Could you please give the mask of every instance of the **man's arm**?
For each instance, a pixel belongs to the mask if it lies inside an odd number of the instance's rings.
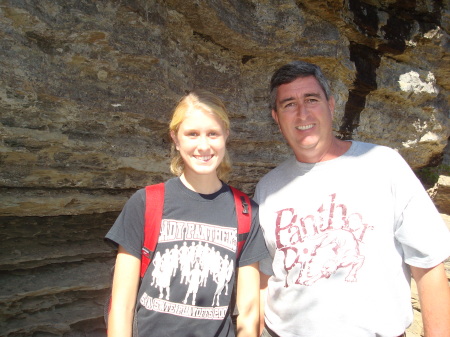
[[[428,337],[435,337],[450,336],[450,290],[443,263],[435,267],[425,269],[411,266],[411,273],[417,285],[420,303],[425,336]]]
[[[264,312],[266,298],[267,294],[268,281],[271,275],[267,275],[261,272],[260,273],[260,309],[259,330],[259,335],[257,336],[260,336],[264,328],[264,316],[265,310]]]
[[[116,261],[114,275],[113,279],[111,308],[108,319],[108,337],[132,337],[132,326],[134,311],[138,288],[140,275],[140,260],[126,252],[120,245]]]
[[[239,313],[237,320],[237,337],[256,337],[258,332],[259,310],[259,262],[238,268],[237,293],[237,297],[236,301]]]

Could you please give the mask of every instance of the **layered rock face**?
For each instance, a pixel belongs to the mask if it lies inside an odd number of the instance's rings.
[[[104,336],[103,303],[107,296],[114,253],[102,240],[130,195],[139,187],[169,179],[170,145],[167,126],[174,105],[185,92],[197,88],[208,89],[223,98],[231,113],[232,133],[228,148],[235,166],[229,183],[251,194],[261,176],[291,155],[270,115],[268,107],[268,83],[273,70],[297,58],[319,64],[330,79],[336,100],[335,131],[338,137],[372,142],[396,148],[414,169],[441,164],[448,165],[450,65],[449,48],[450,10],[448,1],[347,0],[297,1],[212,0],[202,1],[168,0],[105,0],[101,1],[79,0],[0,0],[0,245],[0,336]],[[448,176],[440,177],[435,200],[441,212],[448,212]]]

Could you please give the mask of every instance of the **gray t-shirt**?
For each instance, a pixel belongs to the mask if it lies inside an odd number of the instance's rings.
[[[352,141],[352,146],[344,155],[332,160],[314,164],[301,163],[292,158],[267,174],[257,185],[255,199],[260,205],[260,220],[271,258],[260,263],[260,269],[268,275],[274,275],[269,279],[265,315],[266,324],[279,335],[285,337],[321,337],[325,336],[342,337],[390,337],[399,335],[412,323],[412,311],[410,297],[410,270],[406,264],[424,268],[434,267],[450,255],[450,234],[443,221],[424,189],[407,164],[398,153],[386,147]]]
[[[152,261],[143,280],[138,294],[137,313],[139,336],[203,336],[207,337],[216,336],[231,337],[235,335],[228,309],[232,296],[236,266],[241,267],[261,260],[268,256],[258,219],[258,207],[252,200],[252,226],[238,261],[236,258],[237,236],[237,220],[233,196],[231,190],[225,183],[217,193],[209,195],[199,194],[185,187],[179,178],[173,178],[166,182],[163,216],[158,244]],[[134,194],[127,203],[106,238],[122,246],[132,255],[140,258],[143,239],[145,196],[145,190],[141,189]]]

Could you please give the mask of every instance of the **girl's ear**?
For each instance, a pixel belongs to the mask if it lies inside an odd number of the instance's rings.
[[[174,131],[170,131],[170,135],[172,139],[172,140],[174,143],[177,150],[179,150],[179,143],[177,137],[177,136]]]

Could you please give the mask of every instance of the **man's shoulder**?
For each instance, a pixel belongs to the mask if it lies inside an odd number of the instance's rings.
[[[377,144],[358,141],[353,141],[353,145],[351,151],[352,149],[354,153],[359,154],[363,154],[384,155],[390,155],[397,156],[399,155],[398,151],[387,146]]]
[[[264,175],[259,181],[256,186],[255,194],[254,199],[258,204],[262,202],[265,197],[270,194],[272,190],[280,186],[288,174],[289,170],[296,162],[295,157],[292,157],[287,159]]]
[[[280,177],[280,174],[282,174],[286,172],[296,161],[295,162],[295,157],[292,156],[282,162],[274,168],[265,174],[260,180],[258,184],[263,183],[267,183],[278,177]]]
[[[409,166],[398,150],[391,148],[387,146],[370,143],[358,142],[354,142],[353,151],[349,153],[346,159],[349,160],[353,160],[352,167],[356,170],[366,170],[371,172],[375,171],[380,174],[383,173],[391,175],[395,172],[404,172],[405,169],[409,169]]]

